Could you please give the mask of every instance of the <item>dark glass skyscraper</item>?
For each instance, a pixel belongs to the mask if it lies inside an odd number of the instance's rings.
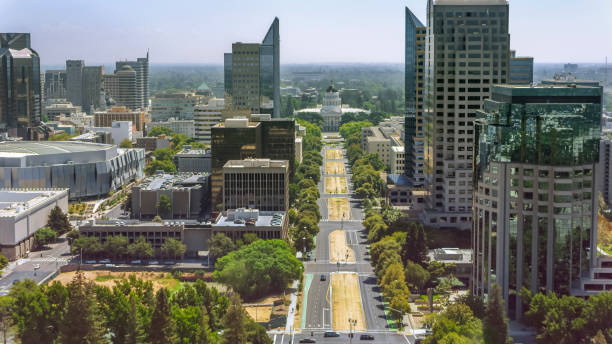
[[[0,131],[8,131],[15,130],[10,134],[22,137],[27,140],[36,140],[46,133],[40,130],[41,114],[41,85],[40,62],[38,53],[30,48],[30,33],[0,33]]]
[[[493,86],[492,99],[485,101],[474,126],[475,134],[473,195],[474,199],[472,240],[473,250],[473,294],[483,296],[488,294],[492,283],[500,284],[510,318],[520,318],[524,311],[519,294],[521,288],[525,287],[533,292],[569,294],[576,283],[593,266],[597,248],[597,192],[595,186],[601,127],[601,88],[570,85],[546,87]]]
[[[233,43],[231,53],[224,54],[224,71],[225,93],[228,99],[226,101],[233,109],[247,109],[254,113],[267,113],[275,117],[280,117],[280,57],[279,34],[279,21],[276,17],[261,43]]]
[[[414,185],[422,184],[424,179],[423,162],[424,145],[423,138],[423,96],[424,54],[425,48],[426,28],[412,12],[406,6],[405,11],[405,136],[404,140],[405,148],[405,174],[412,179]]]

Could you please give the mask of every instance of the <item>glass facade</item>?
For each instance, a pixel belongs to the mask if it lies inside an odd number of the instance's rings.
[[[275,18],[260,46],[259,83],[260,81],[260,102],[261,112],[271,114],[275,117],[280,117],[280,88],[279,33],[279,19]]]
[[[473,282],[474,294],[486,295],[492,282],[500,284],[511,318],[520,318],[524,310],[518,293],[523,286],[534,292],[555,292],[559,294],[569,294],[573,285],[591,268],[591,253],[596,244],[591,239],[596,228],[597,219],[593,172],[599,157],[599,144],[602,89],[594,87],[528,87],[494,86],[492,99],[486,101],[475,122],[474,177],[474,215],[478,220],[473,223],[474,259]]]

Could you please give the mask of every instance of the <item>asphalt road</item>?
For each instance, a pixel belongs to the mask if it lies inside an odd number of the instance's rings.
[[[350,343],[350,338],[348,337],[348,333],[341,333],[339,337],[324,337],[323,331],[315,332],[313,337],[310,331],[303,331],[303,333],[291,335],[287,334],[284,335],[280,334],[271,336],[274,344],[297,344],[301,339],[310,338],[315,339],[316,343],[335,344],[346,344]],[[392,333],[388,332],[384,333],[366,332],[374,336],[374,340],[360,340],[359,336],[361,332],[354,334],[352,343],[371,343],[400,344],[412,343],[411,340],[402,334]]]
[[[7,294],[15,281],[22,280],[28,278],[33,280],[38,283],[50,274],[56,271],[59,266],[66,265],[72,257],[69,252],[69,246],[65,236],[58,239],[57,243],[49,245],[47,249],[30,252],[29,257],[12,262],[7,269],[0,280],[0,295]]]
[[[318,343],[348,343],[350,338],[345,334],[336,338],[323,338],[323,331],[332,329],[331,319],[333,310],[330,309],[329,290],[330,273],[340,271],[350,271],[358,274],[360,284],[361,300],[364,310],[367,332],[373,334],[377,340],[373,342],[396,343],[411,343],[404,336],[389,332],[377,280],[370,263],[366,247],[366,236],[361,221],[363,217],[359,199],[352,198],[353,186],[350,180],[350,167],[345,157],[343,161],[345,165],[345,174],[325,174],[325,155],[322,151],[324,164],[321,169],[322,176],[321,181],[318,185],[321,197],[318,202],[322,218],[319,224],[320,231],[316,239],[316,249],[311,259],[305,262],[305,273],[312,275],[312,281],[307,291],[306,320],[301,334],[296,336],[294,342],[310,336],[311,331],[319,331],[315,337]],[[336,229],[344,229],[347,243],[355,252],[356,263],[342,263],[338,264],[329,262],[329,234]],[[331,197],[349,197],[351,210],[351,221],[328,221],[327,199]],[[328,194],[324,192],[324,176],[346,176],[348,180],[349,194]],[[290,336],[278,335],[274,343],[290,343]],[[326,275],[326,281],[321,281],[321,274]],[[355,342],[363,342],[356,335]]]

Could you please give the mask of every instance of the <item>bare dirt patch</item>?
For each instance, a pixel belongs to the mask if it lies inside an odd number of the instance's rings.
[[[346,193],[348,192],[347,181],[346,177],[343,177],[333,176],[331,177],[325,177],[325,192],[328,193]]]
[[[355,262],[355,255],[353,250],[347,246],[346,242],[346,238],[344,230],[339,229],[331,232],[329,237],[330,249],[330,262]]]
[[[357,322],[353,328],[357,331],[362,331],[366,329],[361,300],[358,277],[356,273],[331,273],[332,294],[333,326],[333,330],[351,330],[349,319],[353,319]]]
[[[350,215],[349,198],[328,198],[328,219],[333,221],[342,220],[350,220]]]
[[[180,288],[181,282],[173,277],[170,273],[164,272],[119,272],[103,270],[96,270],[94,271],[81,271],[85,278],[92,281],[98,285],[102,286],[113,287],[116,283],[133,275],[142,280],[152,282],[154,291],[164,287],[172,291]],[[73,271],[59,274],[54,280],[66,285],[74,278],[76,271]],[[215,282],[215,287],[219,287]]]
[[[326,150],[326,159],[342,159],[342,151],[339,149],[330,149]]]
[[[325,170],[326,174],[343,174],[345,173],[344,164],[342,161],[326,161],[325,166]]]

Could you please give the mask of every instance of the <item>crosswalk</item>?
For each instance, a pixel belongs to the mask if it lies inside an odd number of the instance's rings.
[[[65,262],[65,263],[69,261],[71,259],[62,257],[58,258],[54,257],[41,257],[43,258],[37,257],[39,258],[30,258],[29,260],[32,262]]]

